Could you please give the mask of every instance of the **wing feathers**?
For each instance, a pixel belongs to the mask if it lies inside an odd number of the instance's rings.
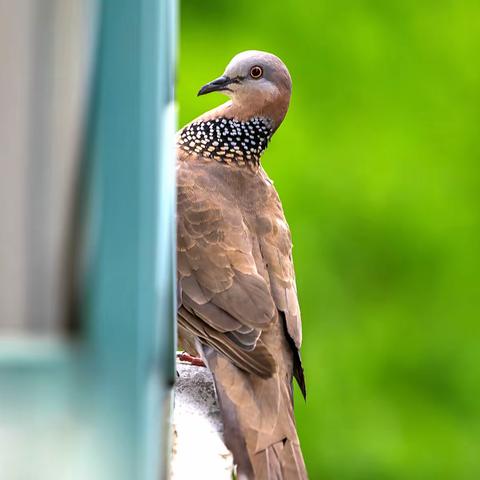
[[[180,307],[178,312],[179,316],[178,319],[181,326],[191,332],[205,343],[224,355],[235,365],[239,368],[246,371],[257,375],[262,378],[267,378],[274,374],[276,370],[274,359],[266,347],[262,342],[257,342],[255,349],[251,350],[241,348],[227,336],[210,326],[183,307]]]
[[[291,253],[291,238],[278,197],[270,182],[259,177],[255,189],[250,175],[238,172],[235,178],[229,169],[217,164],[198,164],[180,161],[177,179],[178,192],[177,253],[179,301],[185,308],[181,318],[185,326],[229,358],[242,369],[266,375],[274,370],[273,358],[261,341],[261,333],[271,325],[279,311],[284,313],[287,334],[293,341],[292,348],[299,349],[301,342],[300,318]],[[235,200],[241,195],[242,206]],[[256,212],[258,206],[264,206],[264,210]]]

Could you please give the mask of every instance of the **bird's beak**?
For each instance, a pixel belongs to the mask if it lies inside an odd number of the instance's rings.
[[[227,87],[233,83],[238,83],[238,79],[233,79],[226,76],[222,76],[205,85],[200,89],[197,95],[198,96],[204,95],[216,91],[222,91],[226,90],[229,91],[233,91]]]

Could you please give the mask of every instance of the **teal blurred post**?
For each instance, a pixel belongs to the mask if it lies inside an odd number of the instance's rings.
[[[168,432],[170,405],[170,390],[174,380],[175,322],[174,288],[175,256],[174,222],[175,190],[173,143],[175,124],[173,100],[174,65],[175,2],[167,0],[104,0],[101,5],[98,55],[94,88],[94,106],[90,131],[89,161],[92,166],[91,201],[88,218],[87,281],[87,334],[90,340],[88,360],[95,372],[98,418],[104,442],[111,446],[112,478],[129,480],[138,478],[151,480],[165,477],[169,449]]]

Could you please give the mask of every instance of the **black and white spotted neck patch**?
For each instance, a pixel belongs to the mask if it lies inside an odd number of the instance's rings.
[[[195,153],[207,159],[213,159],[220,162],[229,163],[235,163],[239,165],[258,165],[261,155],[266,148],[273,133],[271,123],[268,119],[261,117],[255,117],[247,121],[240,121],[230,118],[221,117],[209,120],[194,122],[186,126],[181,132],[177,142],[180,148],[189,153]]]

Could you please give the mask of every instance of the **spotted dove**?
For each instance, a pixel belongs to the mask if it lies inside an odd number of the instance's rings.
[[[201,357],[212,372],[224,423],[225,443],[233,453],[239,479],[306,479],[307,475],[294,422],[292,376],[296,379],[305,397],[305,384],[299,351],[302,339],[300,315],[293,268],[291,236],[277,192],[260,163],[260,157],[287,113],[291,92],[291,78],[286,66],[274,55],[258,51],[248,51],[239,54],[232,59],[222,76],[204,86],[198,95],[219,91],[231,98],[228,102],[202,115],[183,128],[177,135],[177,153],[178,217],[177,224],[178,326],[180,343],[187,352]]]

